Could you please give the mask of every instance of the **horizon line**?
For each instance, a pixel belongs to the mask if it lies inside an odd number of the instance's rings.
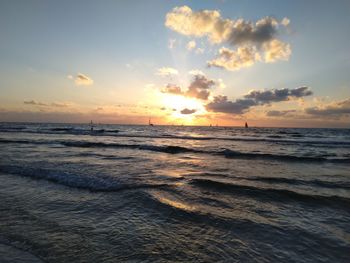
[[[240,126],[235,125],[229,126],[231,125],[220,125],[218,126],[214,125],[210,126],[210,124],[208,125],[196,125],[174,124],[153,124],[155,125],[151,127],[158,127],[156,126],[167,127],[200,127],[223,128],[245,128],[244,125]],[[307,127],[287,126],[249,126],[249,128],[247,129],[254,128],[274,128],[279,129],[277,128],[288,129],[350,129],[350,125],[349,127]],[[90,123],[82,122],[49,122],[51,121],[45,122],[37,122],[25,121],[27,122],[19,121],[0,121],[0,124],[5,123],[31,124],[49,124],[82,125],[90,125]],[[140,124],[136,124],[116,123],[95,123],[93,124],[100,125],[109,125],[132,126],[149,126],[149,124],[144,123]]]

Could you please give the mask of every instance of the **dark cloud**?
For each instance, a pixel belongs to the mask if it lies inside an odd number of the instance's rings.
[[[270,117],[280,117],[285,116],[291,113],[295,113],[297,111],[295,110],[284,110],[280,111],[276,110],[271,110],[273,111],[268,111],[266,115]]]
[[[66,103],[64,103],[52,102],[51,104],[42,102],[40,102],[33,100],[30,100],[22,102],[27,105],[39,106],[54,107],[67,107],[70,106]]]
[[[271,17],[266,17],[259,20],[255,24],[249,21],[246,21],[242,19],[235,21],[234,25],[229,36],[228,41],[233,45],[248,43],[253,43],[259,45],[270,40],[274,39],[277,34],[278,30],[278,23],[276,19]]]
[[[193,80],[186,91],[182,91],[180,87],[177,86],[172,84],[168,84],[162,91],[164,93],[168,93],[178,95],[182,95],[203,100],[207,100],[210,95],[210,88],[212,88],[215,84],[216,83],[212,80],[208,79],[203,75],[195,75]]]
[[[282,89],[266,90],[262,91],[256,90],[251,91],[250,93],[244,96],[245,98],[254,100],[259,104],[268,104],[272,102],[276,102],[285,101],[289,100],[291,97],[298,98],[304,97],[307,96],[312,95],[312,91],[307,87],[299,87],[301,88],[289,89],[286,88]]]
[[[192,109],[188,109],[186,108],[182,110],[181,109],[181,114],[192,114],[196,112],[196,110],[194,109],[190,110]]]
[[[291,96],[298,97],[300,97],[309,96],[313,94],[311,90],[307,87],[298,87],[300,88],[296,88],[290,91]]]
[[[177,95],[181,95],[183,94],[181,88],[178,86],[172,84],[168,84],[162,91],[164,93],[168,93]]]
[[[200,75],[195,75],[195,78],[188,88],[188,90],[186,92],[186,96],[191,97],[197,98],[203,100],[207,100],[210,94],[210,93],[209,89],[216,84],[215,83],[213,80],[210,80],[205,77],[206,76]]]
[[[342,101],[332,103],[326,106],[317,107],[313,107],[305,109],[305,112],[308,114],[318,116],[337,116],[350,114],[350,98],[349,98]]]
[[[44,106],[49,106],[45,103],[39,102],[32,100],[28,100],[30,101],[24,101],[23,103],[27,105]]]
[[[237,99],[236,101],[229,101],[226,96],[219,96],[215,97],[213,101],[207,104],[206,107],[208,111],[238,114],[241,114],[247,111],[250,107],[269,104],[273,102],[277,102],[286,101],[292,98],[299,98],[313,94],[307,87],[300,87],[302,88],[290,89],[279,89],[259,91],[252,91],[241,99]]]
[[[237,114],[241,114],[252,106],[253,106],[257,105],[255,101],[251,99],[239,99],[235,101],[229,101],[226,96],[216,96],[212,102],[211,102],[206,105],[206,109],[209,111],[215,112],[230,113]]]

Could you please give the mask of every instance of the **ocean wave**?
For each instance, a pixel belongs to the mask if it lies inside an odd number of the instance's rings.
[[[109,143],[85,141],[67,141],[59,140],[55,141],[35,140],[16,140],[0,139],[0,143],[10,143],[33,144],[59,144],[68,147],[95,148],[123,148],[128,149],[143,150],[173,154],[186,153],[192,153],[207,154],[221,156],[228,158],[243,159],[255,159],[296,162],[323,162],[346,163],[350,163],[350,158],[329,158],[322,156],[313,156],[315,157],[305,156],[285,155],[265,153],[243,152],[227,149],[215,151],[183,147],[182,146],[166,145],[158,145],[136,144]]]
[[[230,174],[210,172],[195,172],[182,175],[185,177],[195,178],[199,178],[203,177],[205,178],[209,178],[228,179],[226,178],[242,181],[253,181],[266,183],[271,184],[277,184],[298,185],[302,185],[306,186],[326,188],[337,189],[343,189],[350,190],[350,183],[343,181],[338,181],[330,182],[332,181],[312,180],[304,180],[292,178],[279,177],[275,177],[245,176],[239,176]]]
[[[304,185],[320,187],[325,188],[347,189],[349,189],[350,191],[350,183],[346,182],[335,182],[316,180],[303,180],[290,178],[270,177],[255,177],[253,178],[244,178],[248,180],[249,180],[265,182],[270,183],[281,183],[295,185]]]
[[[13,144],[11,143],[18,144],[52,144],[54,143],[59,144],[59,142],[50,141],[44,140],[35,140],[17,139],[13,140],[11,139],[4,139],[0,138],[0,143],[8,144],[6,143]]]
[[[221,192],[224,191],[234,194],[246,196],[257,199],[262,200],[267,199],[271,201],[278,202],[287,202],[291,201],[304,202],[312,204],[317,204],[332,205],[339,206],[345,209],[350,211],[350,199],[348,198],[337,196],[329,196],[313,195],[301,193],[289,190],[283,189],[261,188],[253,186],[233,184],[231,183],[206,179],[192,179],[190,183],[195,186],[203,188],[210,189]]]
[[[106,130],[106,132],[113,133],[118,133],[121,131],[117,129],[112,129],[114,130]]]
[[[135,159],[135,157],[129,156],[120,156],[104,154],[100,154],[91,152],[82,152],[78,154],[78,156],[85,157],[96,157],[107,160],[128,160]],[[72,154],[75,155],[77,154]]]
[[[58,127],[56,128],[52,128],[48,130],[55,131],[72,131],[75,129],[72,127]]]
[[[259,221],[257,217],[255,222],[252,217],[251,219],[237,217],[233,218],[203,210],[203,205],[199,208],[196,203],[188,202],[184,202],[182,199],[184,198],[173,198],[162,195],[160,190],[160,194],[154,194],[152,190],[151,193],[144,193],[144,200],[145,206],[156,208],[156,212],[161,212],[168,215],[171,214],[171,218],[177,218],[188,221],[192,221],[201,224],[205,223],[206,224],[215,225],[215,227],[221,228],[225,230],[229,229],[234,228],[238,231],[253,231],[253,229],[268,228],[274,228],[275,226],[266,224]]]
[[[311,162],[330,162],[349,163],[350,159],[348,158],[335,158],[317,157],[319,156],[312,157],[306,156],[284,155],[264,153],[263,153],[241,152],[228,149],[225,149],[220,152],[218,152],[218,154],[223,155],[227,158],[234,158],[255,159],[266,159],[270,160],[287,161]]]
[[[265,137],[258,137],[257,133],[255,137],[245,136],[228,137],[212,136],[186,136],[166,134],[155,135],[139,134],[126,134],[119,130],[113,129],[115,130],[102,129],[91,131],[88,129],[82,129],[67,127],[69,128],[52,128],[47,130],[43,129],[33,130],[18,130],[25,133],[44,134],[57,134],[78,135],[101,136],[111,136],[125,138],[140,138],[163,139],[190,140],[212,140],[231,141],[254,142],[261,142],[283,144],[291,145],[298,144],[317,147],[343,147],[350,148],[350,140],[316,140],[312,136],[308,138],[306,136],[299,134],[287,134],[292,138],[284,137],[277,135],[268,135]],[[13,132],[13,130],[2,130],[0,127],[0,132]]]
[[[162,152],[167,153],[173,154],[191,152],[201,152],[201,151],[184,147],[178,146],[162,146],[144,145],[140,145],[138,148],[138,149],[145,150]]]
[[[158,145],[151,145],[133,144],[111,143],[96,142],[84,141],[63,141],[59,140],[55,141],[31,140],[20,140],[0,139],[0,143],[9,143],[32,144],[60,144],[64,146],[70,147],[93,148],[123,148],[143,150],[151,151],[168,153],[173,154],[191,152],[204,152],[202,151],[193,149],[180,146],[166,145],[156,146]]]
[[[59,142],[63,145],[71,147],[77,147],[90,148],[94,147],[111,148],[125,148],[143,150],[151,151],[168,153],[173,154],[189,152],[198,152],[196,150],[184,147],[178,146],[171,146],[166,145],[162,146],[152,145],[128,144],[113,143],[91,142],[65,141],[67,142]]]
[[[101,192],[114,192],[127,190],[146,189],[150,189],[170,187],[170,184],[151,184],[145,183],[127,184],[122,182],[114,177],[102,176],[81,175],[77,174],[60,171],[53,170],[49,169],[25,166],[5,165],[0,165],[0,173],[16,175],[27,177],[34,179],[45,180],[62,185],[70,187],[92,191]]]
[[[1,126],[0,129],[0,131],[10,132],[17,131],[26,129],[26,127],[24,126]]]

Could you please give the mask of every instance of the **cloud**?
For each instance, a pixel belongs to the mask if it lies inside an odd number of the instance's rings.
[[[287,26],[290,22],[289,18],[284,18],[280,23],[274,17],[265,17],[255,22],[247,21],[243,19],[231,20],[222,18],[220,12],[217,10],[208,10],[194,11],[188,6],[174,7],[173,10],[166,15],[165,25],[175,31],[184,35],[200,37],[207,36],[212,43],[217,43],[228,42],[234,45],[247,43],[260,44],[271,40],[275,38],[278,32],[279,25]]]
[[[284,17],[281,22],[282,25],[287,26],[290,24],[290,20],[288,18]]]
[[[283,42],[276,39],[273,40],[265,43],[264,43],[262,49],[263,47],[264,53],[264,58],[265,62],[269,63],[274,62],[278,60],[288,60],[291,54],[291,48],[289,44]]]
[[[292,113],[294,113],[297,111],[295,110],[284,110],[280,111],[276,110],[271,110],[273,111],[268,111],[266,115],[270,117],[283,117]]]
[[[208,66],[213,66],[226,69],[232,71],[240,69],[240,68],[252,66],[255,62],[260,60],[260,56],[259,54],[254,47],[248,46],[244,46],[246,47],[240,47],[235,51],[229,49],[224,47],[219,50],[219,54],[218,57],[213,60],[207,62]]]
[[[93,85],[94,81],[89,77],[81,73],[78,73],[74,80],[75,84],[78,86],[88,86]]]
[[[169,84],[161,91],[164,93],[168,93],[176,95],[183,95],[183,93],[180,87],[173,84]]]
[[[206,75],[200,70],[196,69],[192,70],[191,69],[188,73],[188,74],[193,75],[204,75],[202,76]]]
[[[191,8],[187,6],[183,6],[181,7],[176,7],[170,12],[166,16],[165,25],[175,31],[184,35],[191,36],[201,37],[206,35],[214,43],[219,43],[229,36],[232,21],[228,20],[221,20],[220,13],[216,10],[204,10],[196,12],[193,12]]]
[[[244,113],[254,106],[259,106],[269,104],[275,102],[287,101],[293,98],[300,98],[306,96],[312,95],[312,93],[308,87],[299,87],[301,88],[289,89],[279,89],[258,91],[254,90],[247,94],[242,99],[238,99],[234,101],[229,101],[226,96],[216,96],[213,101],[207,104],[206,107],[208,111],[217,112],[227,113],[240,114]]]
[[[210,89],[215,86],[215,81],[212,80],[201,74],[196,74],[198,75],[194,75],[194,79],[185,91],[182,91],[180,87],[172,84],[168,84],[162,91],[164,93],[168,93],[177,95],[181,95],[202,100],[206,100],[209,98],[210,94]]]
[[[189,51],[195,48],[196,46],[196,42],[193,40],[188,42],[186,48],[187,46],[187,50],[189,50]]]
[[[251,99],[239,99],[235,101],[229,101],[226,96],[219,95],[219,96],[214,97],[214,100],[206,105],[206,109],[209,111],[214,112],[220,112],[225,113],[240,114],[244,113],[244,111],[248,109],[252,106],[253,106],[257,105],[255,101]]]
[[[254,90],[250,91],[247,95],[243,96],[248,99],[254,99],[259,105],[268,104],[274,102],[286,101],[293,97],[296,98],[301,98],[307,96],[309,96],[313,94],[311,90],[307,87],[298,87],[300,88],[290,89],[284,88],[284,89],[262,90]]]
[[[60,108],[64,107],[67,107],[71,105],[67,103],[54,102],[50,104],[52,105],[50,106],[57,107],[62,107]]]
[[[209,89],[216,84],[215,83],[213,80],[211,80],[206,78],[205,76],[201,75],[195,75],[195,77],[194,79],[188,88],[187,93],[186,91],[186,96],[191,97],[192,97],[203,100],[207,100],[210,94],[210,93]]]
[[[178,74],[178,70],[175,69],[170,67],[163,67],[158,69],[156,75],[163,76],[179,75]]]
[[[274,18],[270,17],[266,17],[259,20],[255,23],[248,21],[243,20],[245,19],[239,19],[233,22],[233,26],[228,41],[234,45],[240,44],[251,43],[259,45],[270,40],[274,39],[277,34],[278,30],[278,21]]]
[[[273,41],[267,42],[262,45],[263,55],[263,60],[258,50],[253,46],[244,46],[238,47],[235,51],[224,47],[219,50],[219,54],[216,58],[212,60],[207,62],[208,66],[213,66],[226,69],[231,71],[238,70],[242,68],[249,67],[253,65],[259,61],[263,61],[267,63],[271,63],[280,60],[288,60],[291,54],[291,50],[290,45],[275,39]]]
[[[291,96],[299,98],[312,95],[313,93],[309,88],[304,86],[305,87],[301,87],[290,90],[290,94]]]
[[[226,85],[222,79],[218,79],[216,83],[218,88],[222,90],[226,88]]]
[[[22,102],[27,105],[42,106],[47,106],[49,105],[45,103],[32,100],[30,100]]]
[[[27,105],[37,106],[52,107],[58,107],[62,108],[64,107],[68,107],[71,105],[68,103],[54,102],[50,103],[46,103],[33,100],[29,100],[22,102]]]
[[[235,70],[253,65],[258,61],[269,62],[269,63],[281,60],[288,60],[291,54],[291,49],[290,45],[277,39],[280,25],[284,26],[288,26],[290,21],[287,17],[283,18],[280,22],[276,19],[272,17],[265,17],[254,22],[241,19],[234,20],[222,18],[220,12],[216,10],[208,10],[194,11],[188,6],[176,7],[166,15],[165,25],[169,28],[179,33],[187,36],[202,37],[207,37],[210,42],[214,44],[226,43],[236,48],[236,50],[231,50],[227,48],[220,48],[218,57],[208,62],[208,65],[222,68],[230,70]]]
[[[181,109],[181,114],[192,114],[196,112],[196,110],[194,109],[190,110],[192,109],[188,109],[186,108],[182,110]]]
[[[181,95],[185,96],[199,99],[203,100],[207,100],[209,98],[210,94],[210,90],[215,84],[214,80],[209,79],[203,75],[199,74],[196,74],[198,75],[195,75],[193,80],[186,90],[184,91],[178,86],[172,84],[168,84],[162,91],[164,93],[168,93],[177,95]]]
[[[334,102],[324,106],[312,107],[305,109],[305,112],[308,114],[318,116],[334,116],[349,115],[350,113],[350,98],[341,101],[335,102]]]

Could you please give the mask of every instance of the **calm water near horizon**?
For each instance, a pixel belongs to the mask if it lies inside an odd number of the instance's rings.
[[[98,125],[91,133],[89,125],[67,124],[46,124],[0,123],[0,262],[15,258],[29,262],[121,262],[125,261],[144,262],[350,262],[350,129],[259,128],[164,126]]]

